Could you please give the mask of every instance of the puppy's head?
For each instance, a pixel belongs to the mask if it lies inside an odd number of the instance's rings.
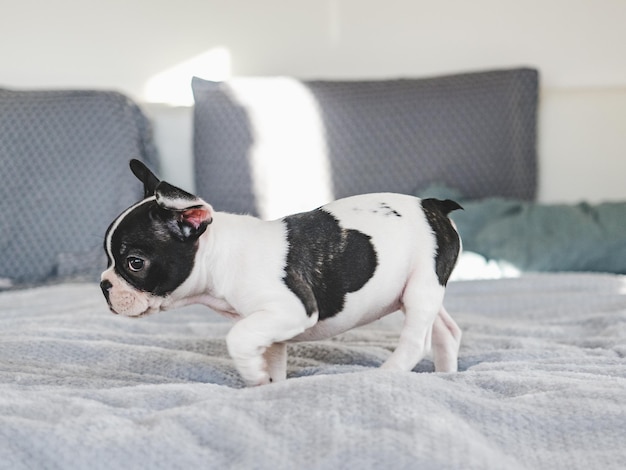
[[[101,275],[101,288],[112,311],[119,314],[135,317],[158,311],[166,298],[171,297],[176,290],[191,275],[199,245],[199,238],[206,230],[212,219],[213,210],[210,205],[197,197],[158,179],[144,164],[134,159],[130,164],[132,171],[144,185],[144,199],[126,210],[112,222],[105,235],[104,247],[108,257],[108,267]]]

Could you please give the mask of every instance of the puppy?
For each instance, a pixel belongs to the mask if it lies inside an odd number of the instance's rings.
[[[376,320],[399,309],[405,313],[405,319],[398,346],[381,367],[409,372],[433,346],[435,371],[456,372],[461,331],[442,306],[445,288],[461,248],[460,238],[447,214],[461,208],[455,201],[418,198],[390,193],[368,194],[341,199],[309,212],[292,215],[273,221],[263,221],[250,216],[218,212],[202,199],[160,180],[142,162],[131,160],[131,170],[144,185],[144,199],[124,211],[107,229],[104,245],[108,258],[108,267],[101,276],[101,288],[112,312],[131,317],[139,317],[159,311],[192,304],[201,304],[236,320],[226,339],[229,353],[242,377],[251,386],[286,379],[286,342],[325,339]]]

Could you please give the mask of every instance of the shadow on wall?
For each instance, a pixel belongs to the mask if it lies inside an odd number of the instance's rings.
[[[538,75],[534,69],[512,69],[416,80],[342,81],[302,81],[286,78],[242,78],[220,83],[194,78],[194,143],[196,191],[219,210],[253,214],[269,219],[313,208],[336,198],[362,193],[389,191],[414,194],[434,183],[454,188],[470,199],[497,196],[533,200],[536,189],[536,117]]]

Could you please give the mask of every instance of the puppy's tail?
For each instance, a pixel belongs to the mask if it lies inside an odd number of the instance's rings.
[[[431,198],[422,200],[422,205],[424,208],[433,209],[442,214],[447,216],[451,212],[457,210],[464,210],[462,206],[456,202],[450,199],[442,200]]]
[[[446,285],[462,249],[462,243],[460,237],[452,220],[448,218],[448,214],[454,210],[463,209],[457,202],[448,199],[444,200],[434,199],[424,199],[421,201],[425,216],[432,229],[436,239],[435,268],[440,285],[445,286]]]

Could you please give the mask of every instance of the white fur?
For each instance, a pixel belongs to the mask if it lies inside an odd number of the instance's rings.
[[[112,308],[120,314],[136,316],[198,302],[238,320],[227,336],[227,346],[238,370],[248,383],[256,385],[284,379],[286,371],[284,342],[324,339],[370,322],[399,309],[405,313],[405,322],[397,349],[382,366],[390,369],[411,370],[433,346],[436,371],[451,372],[457,370],[457,357],[461,335],[460,329],[443,308],[444,288],[439,284],[435,271],[436,239],[415,197],[384,193],[350,197],[323,206],[338,219],[343,228],[358,230],[370,236],[376,251],[378,264],[372,278],[358,291],[347,294],[343,310],[333,317],[318,322],[318,313],[308,316],[302,303],[283,281],[288,248],[286,226],[282,221],[265,222],[253,217],[213,212],[213,222],[200,238],[195,266],[187,280],[171,294],[164,298],[137,291],[116,276],[112,265],[101,277],[112,282],[111,299]],[[380,207],[383,201],[403,216],[397,217]]]

